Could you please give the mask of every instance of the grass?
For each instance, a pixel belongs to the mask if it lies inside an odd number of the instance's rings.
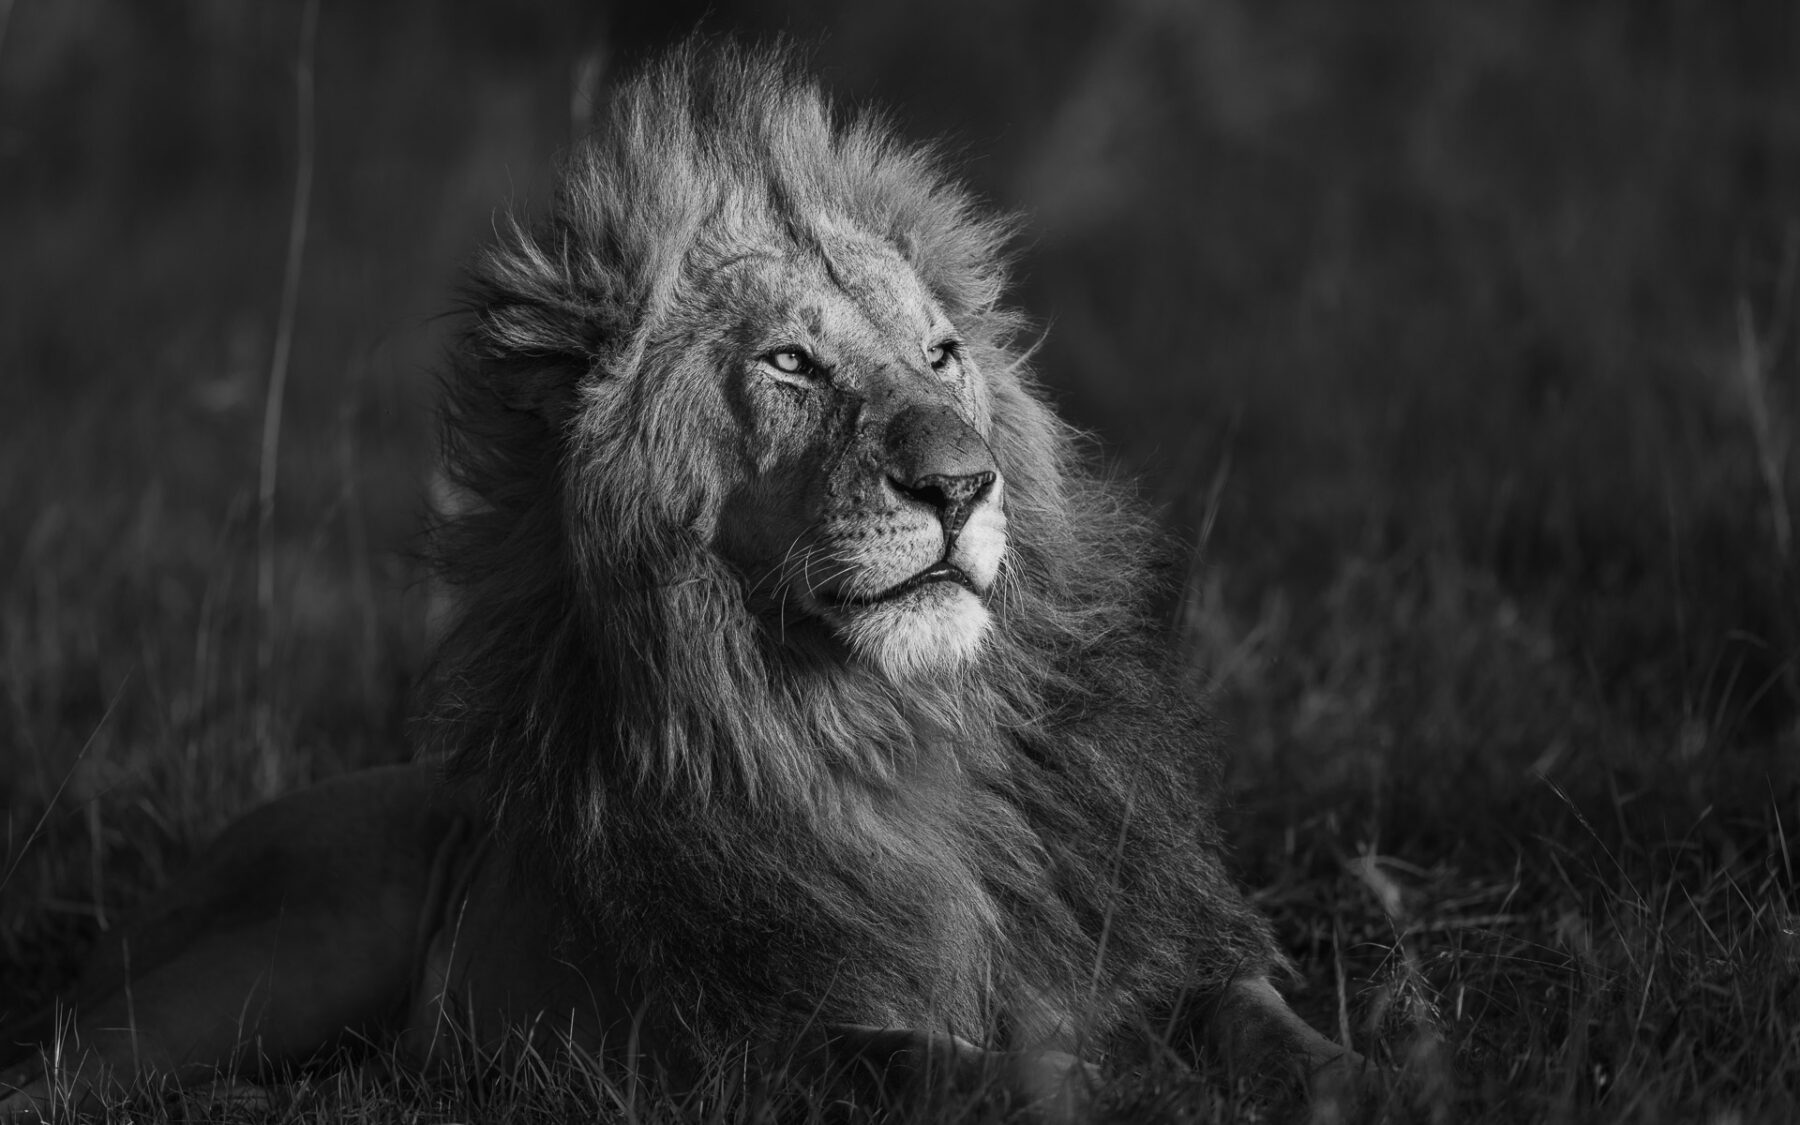
[[[1800,19],[1781,8],[1401,2],[1355,13],[1325,2],[1034,9],[934,0],[894,9],[813,0],[792,28],[828,28],[820,68],[847,95],[881,100],[921,136],[955,131],[985,192],[1036,214],[1017,296],[1047,323],[1044,375],[1066,409],[1203,550],[1178,610],[1178,639],[1234,732],[1237,862],[1297,960],[1303,1013],[1388,1064],[1367,1116],[1421,1121],[1776,1122],[1800,1119],[1800,666],[1800,591],[1794,555],[1800,82],[1790,65]],[[267,538],[257,482],[292,220],[300,7],[29,0],[8,10],[0,52],[0,738],[0,1021],[68,982],[86,948],[237,812],[273,794],[346,769],[407,758],[408,685],[424,660],[424,600],[407,555],[430,451],[428,404],[455,264],[485,237],[494,207],[532,201],[594,78],[678,26],[553,3],[438,19],[429,5],[320,5],[314,165]],[[268,1107],[140,1101],[138,1115],[287,1120],[561,1119],[575,1103],[618,1119],[724,1115],[721,1105],[620,1109],[598,1085],[521,1067],[481,1082],[419,1083],[368,1067],[311,1075]],[[1282,1113],[1229,1082],[1154,1066],[1108,1092],[1114,1116],[1230,1120]],[[728,2],[713,20],[767,30],[774,16]]]

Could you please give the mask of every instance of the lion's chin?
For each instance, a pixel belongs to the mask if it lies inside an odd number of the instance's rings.
[[[890,600],[863,606],[834,608],[825,616],[835,632],[858,658],[896,681],[955,670],[969,664],[981,650],[990,625],[990,614],[982,599],[964,587],[948,582],[937,582]]]

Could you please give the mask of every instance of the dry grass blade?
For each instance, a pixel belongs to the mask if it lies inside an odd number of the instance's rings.
[[[280,304],[264,405],[258,484],[257,593],[260,627],[257,666],[261,705],[257,716],[259,752],[268,754],[275,690],[276,612],[275,589],[277,563],[274,527],[283,411],[298,305],[314,174],[314,60],[320,0],[307,0],[302,9],[296,69],[295,117],[296,123],[296,167]],[[269,777],[278,776],[278,770],[269,768]]]

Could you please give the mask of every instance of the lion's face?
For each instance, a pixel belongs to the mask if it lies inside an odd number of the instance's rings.
[[[717,421],[737,450],[719,466],[727,482],[712,547],[741,573],[752,608],[786,631],[821,626],[861,659],[898,678],[952,669],[972,659],[989,628],[988,600],[1005,554],[1004,479],[985,438],[991,420],[989,395],[961,334],[894,247],[863,235],[831,235],[804,253],[747,255],[726,261],[683,320],[696,324],[723,399]]]

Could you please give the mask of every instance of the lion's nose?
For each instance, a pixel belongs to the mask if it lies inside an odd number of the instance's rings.
[[[953,537],[960,532],[970,513],[991,488],[996,476],[994,472],[982,471],[964,475],[931,474],[908,481],[890,478],[898,492],[935,509],[946,536]]]
[[[924,504],[934,509],[948,537],[959,533],[972,511],[993,488],[999,469],[985,441],[955,410],[944,406],[914,406],[899,413],[889,424],[887,432],[887,476],[898,495]]]

